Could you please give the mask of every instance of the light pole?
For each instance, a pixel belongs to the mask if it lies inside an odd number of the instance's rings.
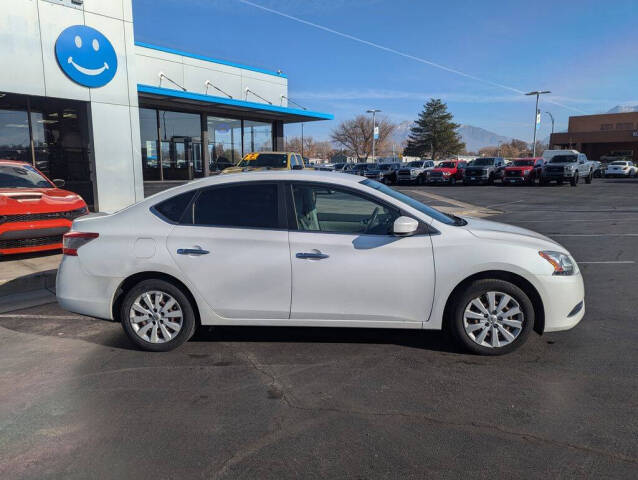
[[[373,164],[375,161],[375,149],[376,131],[376,127],[375,116],[377,112],[381,112],[381,110],[377,109],[371,109],[367,110],[367,113],[372,113],[373,121],[373,133],[372,146],[372,150]]]
[[[501,155],[501,147],[502,141],[498,141],[498,150],[497,157],[500,157]]]
[[[536,155],[536,137],[537,125],[539,118],[540,112],[538,108],[539,96],[542,94],[547,94],[552,93],[549,91],[532,91],[524,94],[528,96],[536,95],[536,104],[534,121],[533,142],[533,157],[537,156]]]
[[[551,135],[553,135],[554,131],[554,118],[550,111],[546,111],[545,113],[550,116],[552,126],[551,129],[550,141],[547,143],[549,143],[548,148],[551,148]]]

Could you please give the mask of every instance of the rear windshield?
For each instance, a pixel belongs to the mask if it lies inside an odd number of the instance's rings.
[[[453,162],[441,162],[440,164],[439,162],[438,168],[455,168],[456,164]]]
[[[621,161],[615,161],[610,164],[612,165],[619,165],[626,166],[627,164],[627,162]]]
[[[240,161],[238,165],[240,167],[259,167],[282,168],[287,167],[287,154],[267,153],[262,153],[258,154],[250,154]]]
[[[32,167],[26,164],[24,165],[0,165],[0,188],[55,188],[52,184]]]
[[[552,157],[549,163],[573,163],[577,162],[577,155],[557,155],[553,157]]]
[[[472,166],[490,166],[494,165],[495,161],[495,159],[491,158],[479,158],[481,159],[476,159],[472,162]]]
[[[514,160],[511,165],[512,166],[520,167],[529,166],[533,166],[535,161],[533,160]]]

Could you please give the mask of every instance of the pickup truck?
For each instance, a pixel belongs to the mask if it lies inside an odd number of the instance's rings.
[[[457,180],[463,180],[463,172],[466,166],[466,162],[462,160],[448,160],[439,163],[436,167],[428,171],[427,182],[430,184],[447,184],[454,185]]]
[[[467,185],[474,183],[478,183],[493,184],[495,180],[502,180],[505,166],[506,163],[504,158],[500,157],[482,157],[474,160],[469,163],[464,170],[463,183]]]
[[[513,159],[511,163],[505,167],[503,179],[502,178],[503,185],[522,184],[534,185],[536,181],[540,178],[544,161],[542,157],[537,157],[533,158],[519,158]]]
[[[434,162],[431,160],[421,160],[409,162],[405,165],[401,166],[397,172],[397,183],[407,183],[421,185],[425,183],[427,176],[426,171],[434,168]]]
[[[580,179],[584,179],[587,184],[591,184],[594,174],[594,164],[587,159],[586,155],[575,150],[546,150],[543,154],[544,163],[539,184],[544,185],[552,181],[556,181],[559,185],[567,181],[573,186],[577,186]]]

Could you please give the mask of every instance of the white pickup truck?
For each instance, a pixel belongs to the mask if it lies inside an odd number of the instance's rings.
[[[578,186],[579,180],[584,179],[587,184],[591,184],[594,174],[594,164],[587,159],[586,155],[575,150],[545,150],[543,154],[544,164],[540,179],[541,186],[555,180],[559,185],[567,181],[573,186]]]

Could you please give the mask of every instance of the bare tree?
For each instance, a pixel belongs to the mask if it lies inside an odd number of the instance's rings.
[[[354,118],[343,122],[331,132],[331,138],[333,142],[343,146],[349,153],[355,156],[360,160],[366,160],[372,151],[373,129],[372,117],[364,115],[359,115]],[[388,149],[387,144],[396,127],[394,123],[390,122],[386,117],[377,118],[376,124],[379,128],[379,135],[375,147],[378,152],[386,151]]]

